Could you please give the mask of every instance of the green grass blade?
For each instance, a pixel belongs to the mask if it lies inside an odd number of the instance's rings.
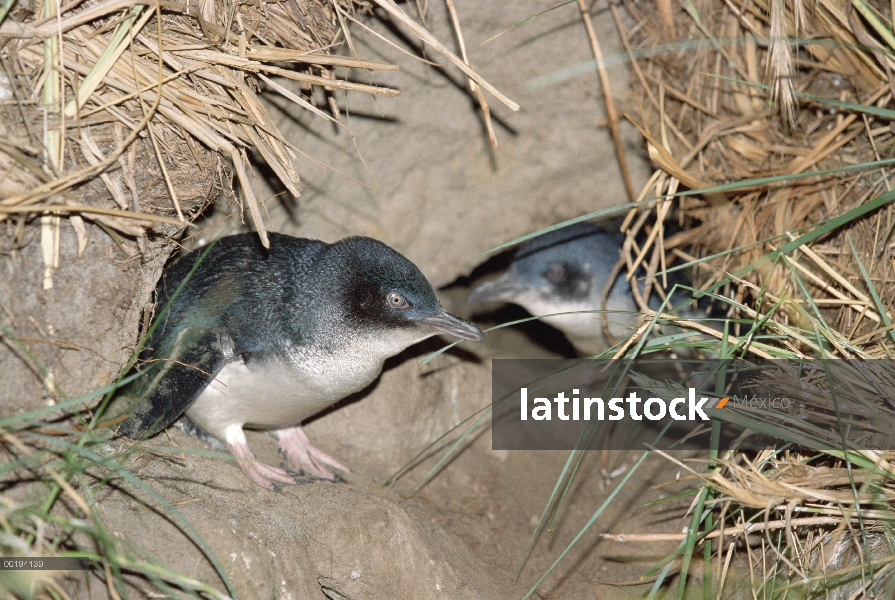
[[[871,278],[859,256],[853,244],[850,236],[846,236],[854,258],[856,261],[873,300],[878,313],[879,313],[885,327],[890,329],[891,325],[891,320],[888,315],[888,311],[882,302],[876,288],[873,283]],[[888,335],[895,343],[895,331],[888,329]]]
[[[0,26],[2,24],[9,11],[15,3],[15,0],[3,0],[3,2],[0,6]],[[14,84],[10,81],[10,85]]]
[[[478,47],[482,47],[501,36],[525,25],[546,14],[563,7],[576,2],[576,0],[567,0],[567,1],[543,10],[528,17],[506,29],[482,42]]]
[[[643,462],[649,455],[650,450],[645,450],[622,479],[569,544],[530,589],[521,600],[526,600],[534,594],[539,586],[557,566],[571,549],[584,535],[612,502],[618,494],[624,487]],[[670,421],[660,432],[655,441],[656,444],[664,435],[671,425]]]
[[[96,453],[85,447],[81,442],[75,444],[59,438],[28,432],[28,436],[37,439],[50,446],[54,445],[74,453],[93,464],[104,467],[149,495],[171,515],[181,526],[189,538],[200,548],[215,570],[227,589],[229,594],[235,598],[235,591],[223,568],[208,545],[188,521],[176,508],[139,478],[123,467],[111,458]]]

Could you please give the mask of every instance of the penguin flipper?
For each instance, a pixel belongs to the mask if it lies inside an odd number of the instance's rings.
[[[232,341],[227,333],[196,327],[184,327],[171,345],[172,350],[162,354],[168,358],[156,358],[143,370],[142,374],[124,389],[101,420],[106,422],[126,417],[117,430],[116,436],[123,435],[132,439],[151,436],[172,424],[186,411],[232,357]]]

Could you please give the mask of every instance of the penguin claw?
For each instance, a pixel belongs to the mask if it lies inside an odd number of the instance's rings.
[[[296,479],[288,474],[285,470],[269,465],[257,460],[246,444],[231,444],[229,448],[236,458],[240,469],[251,479],[258,484],[266,489],[273,491],[281,491],[276,487],[274,482],[284,483],[294,485],[297,483]]]
[[[341,479],[329,467],[349,474],[350,469],[326,453],[313,446],[307,436],[300,427],[294,427],[273,432],[279,441],[279,447],[285,454],[293,469],[312,477],[334,481]]]

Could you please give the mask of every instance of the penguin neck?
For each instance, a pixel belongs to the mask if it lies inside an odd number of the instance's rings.
[[[308,341],[313,346],[326,353],[353,357],[357,361],[372,361],[380,364],[390,357],[398,354],[410,346],[435,335],[434,332],[411,326],[403,327],[395,327],[386,325],[359,327],[343,315],[330,312],[318,315],[315,326]]]

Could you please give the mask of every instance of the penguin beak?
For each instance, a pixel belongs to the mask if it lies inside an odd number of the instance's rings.
[[[467,340],[479,342],[483,340],[483,334],[479,328],[472,323],[448,313],[441,309],[439,312],[421,320],[426,323],[440,333],[444,333]]]
[[[507,272],[495,279],[480,284],[472,289],[468,296],[468,302],[476,304],[490,302],[514,302],[523,290],[519,284],[511,271]]]

